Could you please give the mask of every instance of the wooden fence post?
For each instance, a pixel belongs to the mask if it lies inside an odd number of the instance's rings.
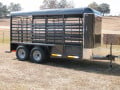
[[[3,37],[2,41],[4,44],[4,31],[3,33]]]

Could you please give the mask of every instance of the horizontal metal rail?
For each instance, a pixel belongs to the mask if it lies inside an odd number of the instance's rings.
[[[12,42],[17,43],[17,42],[22,43],[28,43],[28,42],[32,44],[33,43],[42,43],[47,44],[45,43],[54,44],[76,45],[80,46],[83,45],[83,24],[82,17],[78,16],[68,16],[63,17],[63,15],[59,15],[61,16],[40,16],[42,17],[34,16],[33,18],[29,17],[17,17],[12,19],[11,32],[11,38]]]

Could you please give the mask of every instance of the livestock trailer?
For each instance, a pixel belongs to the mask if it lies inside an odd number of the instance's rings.
[[[16,51],[16,55],[18,59],[23,61],[29,59],[34,62],[37,63],[41,63],[45,61],[49,58],[55,58],[53,57],[62,58],[72,58],[81,60],[82,59],[90,59],[92,56],[92,50],[97,47],[101,46],[101,14],[98,12],[90,8],[74,8],[70,9],[56,9],[44,10],[28,12],[15,12],[11,13],[10,20],[10,51]]]

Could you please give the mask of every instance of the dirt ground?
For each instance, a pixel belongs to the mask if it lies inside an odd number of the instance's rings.
[[[46,90],[120,90],[120,61],[119,59],[113,62],[113,68],[114,69],[110,70],[109,65],[109,61],[99,61],[89,60],[91,61],[83,60],[80,61],[68,60],[52,59],[47,62],[48,63],[42,64],[35,64],[28,61],[18,61],[16,58],[15,53],[6,53],[4,52],[9,50],[9,46],[8,42],[6,43],[1,43],[0,41],[0,90]],[[105,30],[118,30],[120,25],[116,25],[116,29],[112,28],[108,27],[113,24],[114,23],[112,23],[108,25],[106,20],[112,20],[107,18],[110,18],[108,17],[104,19],[104,25],[103,27]],[[3,32],[4,30],[8,32],[10,30],[5,26],[9,26],[9,22],[2,20],[2,23],[0,20],[0,24],[1,28],[0,31]],[[119,22],[118,24],[120,23],[119,20],[114,22]],[[117,52],[118,48],[114,51]],[[112,19],[113,21],[115,20],[113,19]],[[104,49],[105,51],[107,50],[105,49]]]
[[[10,24],[10,19],[0,18],[0,26],[9,26]]]
[[[120,34],[120,16],[110,16],[112,17],[108,16],[110,17],[102,17],[102,34]]]
[[[6,53],[4,52],[9,50],[9,45],[7,44],[0,44],[0,90],[9,90],[7,89],[14,90],[94,90],[119,90],[120,88],[120,63],[114,62],[112,70],[109,69],[109,63],[108,61],[104,62],[96,61],[90,60],[92,61],[80,61],[66,60],[52,59],[45,64],[35,64],[28,61],[18,61],[15,56],[15,53]]]
[[[115,30],[120,31],[120,16],[116,17],[118,16],[113,16],[109,17],[103,17],[102,20],[102,30],[108,30],[109,33],[109,30],[117,31]]]

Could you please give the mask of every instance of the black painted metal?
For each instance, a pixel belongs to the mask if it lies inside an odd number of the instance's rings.
[[[12,15],[10,18],[10,42],[11,44],[12,40]],[[10,43],[10,51],[11,51],[12,47]]]
[[[20,45],[18,44],[27,45],[40,45],[40,43],[43,47],[43,45],[47,46],[46,45],[50,46],[52,44],[58,45],[62,45],[63,47],[63,53],[64,55],[66,51],[65,50],[69,48],[65,46],[68,45],[80,46],[81,48],[78,49],[78,51],[82,52],[83,40],[83,17],[80,15],[55,15],[51,16],[47,15],[44,16],[32,16],[22,17],[24,16],[18,17],[14,17],[10,20],[12,20],[11,25],[11,44],[14,48],[15,47],[17,46],[14,44]],[[13,47],[12,49],[14,49]]]
[[[94,48],[94,29],[95,21],[94,18],[95,20],[94,16],[95,18],[94,14],[85,14],[84,19],[84,47],[87,48]]]
[[[79,14],[83,15],[85,13],[93,13],[97,15],[101,15],[101,13],[97,11],[90,8],[69,8],[67,9],[48,9],[37,11],[25,12],[19,11],[21,12],[13,12],[12,11],[11,16],[22,16],[35,15],[72,15]]]
[[[51,52],[55,53],[62,54],[62,57],[66,57],[69,55],[73,56],[77,56],[80,58],[82,58],[83,52],[83,48],[93,48],[94,42],[94,22],[95,14],[100,15],[93,10],[89,8],[86,8],[82,9],[60,9],[56,11],[57,10],[46,10],[35,12],[22,12],[12,13],[11,22],[11,50],[15,50],[16,49],[18,45],[24,45],[30,47],[30,48],[37,45],[39,46],[52,47],[52,50],[50,47]],[[88,17],[84,17],[85,13],[88,13]],[[87,27],[87,31],[82,31],[85,30],[86,30],[86,25]]]

